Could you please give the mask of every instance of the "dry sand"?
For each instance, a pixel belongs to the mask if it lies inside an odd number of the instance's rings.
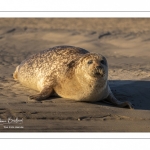
[[[82,132],[135,132],[150,131],[150,19],[119,19],[100,19],[96,18],[88,19],[81,19],[76,18],[72,19],[57,18],[45,19],[29,19],[1,18],[0,21],[0,83],[0,131],[3,132],[19,131],[24,132],[28,132],[32,131],[37,132],[41,131],[46,132]],[[96,103],[87,103],[70,101],[62,98],[54,98],[46,100],[41,103],[28,101],[28,95],[33,94],[38,92],[26,88],[13,80],[12,75],[17,65],[29,55],[57,45],[70,45],[84,48],[92,52],[98,52],[106,56],[109,64],[109,80],[111,88],[117,98],[122,101],[129,101],[133,104],[135,109],[131,110],[124,108],[118,108],[109,104],[100,102]],[[9,117],[13,119],[18,118],[23,118],[22,124],[16,123],[12,123],[10,119],[10,124],[5,124],[1,121],[8,121]]]

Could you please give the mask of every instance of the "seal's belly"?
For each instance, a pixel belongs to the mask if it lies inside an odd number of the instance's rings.
[[[57,89],[54,89],[57,94],[61,97],[74,100],[78,101],[93,102],[99,101],[105,99],[108,95],[107,88],[101,88],[99,89],[100,88],[93,89],[95,90],[88,88],[90,89],[83,89],[75,90],[74,87],[71,91],[71,89],[69,90],[68,88],[68,90],[56,88]]]

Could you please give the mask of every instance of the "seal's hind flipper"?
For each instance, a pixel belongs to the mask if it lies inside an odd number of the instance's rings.
[[[18,80],[18,70],[19,66],[17,66],[15,72],[14,71],[13,76],[14,80]]]

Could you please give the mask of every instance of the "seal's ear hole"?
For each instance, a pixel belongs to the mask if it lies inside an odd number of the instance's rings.
[[[74,60],[72,61],[68,64],[66,65],[70,68],[71,68],[75,66],[75,61]]]
[[[101,64],[105,64],[105,61],[103,60],[100,61]]]
[[[93,63],[93,60],[90,60],[86,63],[91,64]]]

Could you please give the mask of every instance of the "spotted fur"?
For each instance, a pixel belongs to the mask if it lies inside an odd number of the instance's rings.
[[[105,57],[99,54],[93,53],[81,48],[70,46],[57,46],[33,55],[29,57],[25,60],[18,66],[17,66],[16,70],[13,75],[15,80],[17,80],[23,85],[38,91],[40,92],[39,94],[30,96],[30,99],[43,100],[51,96],[53,92],[62,97],[79,101],[84,101],[93,102],[105,99],[109,99],[113,103],[120,107],[129,106],[131,105],[128,102],[122,103],[115,98],[112,93],[109,87],[108,82],[108,70],[107,61]]]

